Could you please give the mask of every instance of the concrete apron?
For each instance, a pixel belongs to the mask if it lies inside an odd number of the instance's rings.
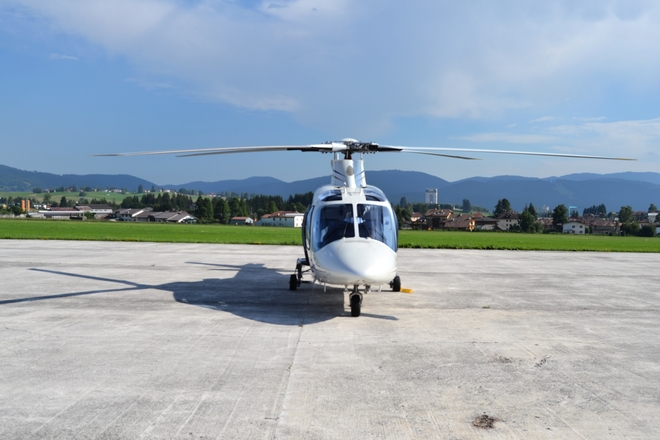
[[[351,318],[344,289],[305,285],[293,292],[288,290],[288,279],[302,250],[298,247],[2,240],[0,244],[0,438],[438,438],[660,438],[660,254],[586,253],[437,250],[400,250],[399,263],[403,287],[414,289],[414,294],[394,293],[386,286],[365,296],[361,318]]]

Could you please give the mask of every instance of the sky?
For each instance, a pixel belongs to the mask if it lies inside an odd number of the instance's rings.
[[[179,158],[172,156],[122,157],[93,157],[89,154],[258,145],[301,145],[349,138],[389,145],[497,149],[632,157],[638,161],[628,162],[479,154],[480,162],[398,153],[367,155],[366,170],[398,169],[424,172],[452,181],[477,176],[515,175],[541,178],[580,172],[660,171],[660,2],[639,0],[496,1],[281,0],[0,0],[0,165],[59,174],[130,174],[162,185],[269,175],[288,182],[330,174],[329,155],[295,152],[283,152]]]

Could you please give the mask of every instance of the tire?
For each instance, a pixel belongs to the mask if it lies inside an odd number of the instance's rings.
[[[293,291],[297,290],[298,284],[297,276],[295,274],[291,274],[293,275],[290,275],[289,285],[289,289],[292,291]]]
[[[400,292],[401,290],[401,281],[399,276],[397,275],[392,282],[391,286],[393,291],[396,292]]]
[[[361,303],[359,295],[355,295],[350,298],[351,316],[354,317],[359,317],[361,312]]]

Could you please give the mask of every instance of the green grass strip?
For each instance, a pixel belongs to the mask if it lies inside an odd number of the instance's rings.
[[[92,221],[45,220],[33,219],[0,219],[0,239],[76,240],[190,243],[287,245],[301,245],[301,230],[297,228],[256,227],[220,225],[201,225]],[[652,253],[660,252],[660,238],[618,237],[582,235],[502,233],[439,231],[400,231],[398,245],[402,248],[456,249],[534,250],[545,251],[645,252]]]

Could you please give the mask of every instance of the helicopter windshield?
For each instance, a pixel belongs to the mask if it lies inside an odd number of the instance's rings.
[[[382,242],[391,248],[396,251],[396,239],[397,229],[392,212],[387,206],[371,204],[358,204],[357,209],[357,221],[359,232],[359,236],[365,238],[371,238]]]
[[[370,238],[382,242],[396,251],[396,239],[397,227],[391,209],[387,206],[371,204],[357,204],[357,216],[354,212],[353,205],[349,204],[335,204],[321,207],[314,219],[312,238],[315,251],[334,241],[344,238],[351,238],[356,236],[356,226],[360,238]]]
[[[349,204],[338,204],[321,207],[319,213],[315,220],[313,236],[315,250],[320,249],[332,242],[344,238],[355,237],[354,222],[353,205]]]

